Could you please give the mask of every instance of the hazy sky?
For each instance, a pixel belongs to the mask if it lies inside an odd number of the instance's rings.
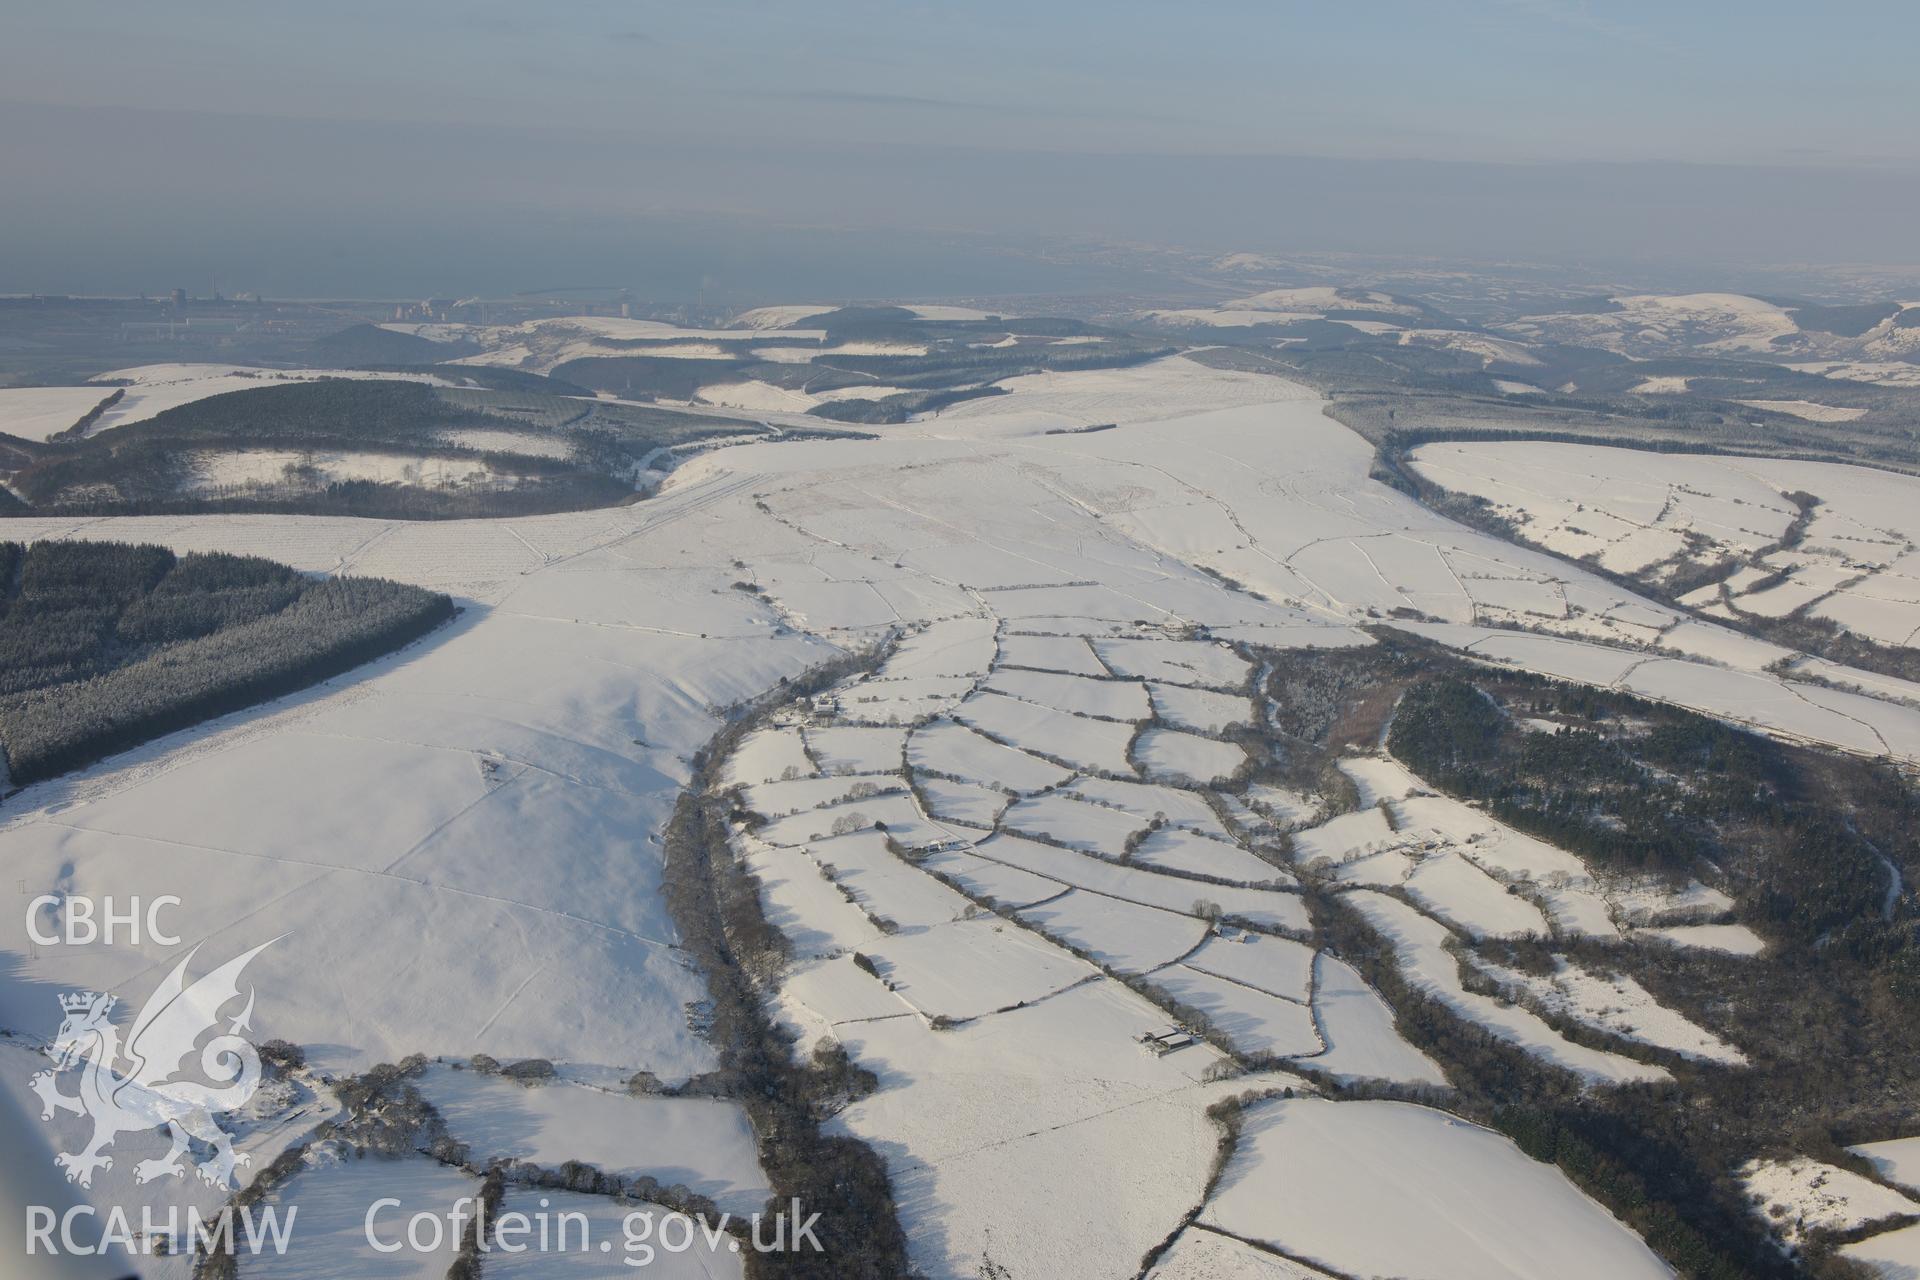
[[[49,288],[48,276],[236,254],[317,286],[356,256],[387,256],[401,239],[467,247],[488,271],[487,239],[517,222],[564,215],[582,236],[581,265],[631,217],[716,211],[812,225],[1126,237],[1214,247],[1681,257],[1703,252],[1827,262],[1920,258],[1893,209],[1920,194],[1920,146],[1911,86],[1920,4],[1527,0],[1038,0],[941,3],[872,0],[499,3],[494,0],[194,0],[191,4],[0,0],[0,288]],[[521,253],[527,241],[504,237],[492,253]],[[312,239],[331,230],[334,258]]]

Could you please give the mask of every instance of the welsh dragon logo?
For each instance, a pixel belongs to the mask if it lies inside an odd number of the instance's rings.
[[[241,955],[188,985],[185,974],[199,947],[187,953],[152,994],[127,1030],[123,1049],[120,1029],[110,1019],[116,997],[95,992],[72,992],[59,997],[65,1020],[46,1052],[55,1059],[55,1068],[37,1073],[30,1083],[42,1102],[44,1121],[64,1110],[93,1120],[93,1134],[82,1150],[55,1156],[70,1182],[89,1188],[96,1170],[112,1168],[112,1157],[104,1153],[119,1134],[165,1127],[172,1149],[162,1158],[140,1161],[134,1172],[139,1183],[185,1172],[184,1157],[212,1187],[231,1188],[236,1165],[245,1166],[250,1157],[234,1151],[231,1136],[213,1117],[242,1107],[258,1087],[261,1067],[258,1051],[240,1033],[248,1029],[255,998],[249,985],[244,1008],[199,1050],[199,1068],[206,1081],[178,1078],[204,1035],[217,1030],[222,1008],[240,997],[240,973],[271,941]],[[60,1093],[58,1079],[77,1063],[80,1067],[77,1095]],[[198,1160],[191,1152],[190,1139],[211,1147],[211,1157]]]

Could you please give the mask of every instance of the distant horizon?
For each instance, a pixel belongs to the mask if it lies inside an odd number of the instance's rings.
[[[0,104],[1,219],[10,229],[0,291],[138,294],[218,276],[231,291],[310,297],[522,292],[555,279],[600,280],[686,302],[714,295],[784,297],[830,287],[840,296],[1139,290],[1138,275],[1048,261],[1047,250],[1074,243],[1217,255],[1239,252],[1534,265],[1656,282],[1734,280],[1745,270],[1788,265],[1920,268],[1909,211],[1920,206],[1920,169],[1612,161],[1514,164],[1481,161],[1003,151],[933,146],[668,145],[619,135],[294,119]],[[1010,249],[1021,253],[1018,271],[994,268]]]
[[[0,223],[9,228],[0,291],[138,294],[206,280],[273,297],[359,297],[522,292],[561,278],[603,281],[675,302],[800,296],[817,289],[855,297],[1150,291],[1161,282],[1145,256],[1240,252],[1547,264],[1576,278],[1637,280],[1657,289],[1771,278],[1790,264],[1920,269],[1910,211],[1920,207],[1920,148],[1904,109],[1920,10],[1856,0],[1846,21],[1784,3],[1521,0],[1297,7],[1219,0],[1170,20],[1140,0],[1022,5],[992,0],[958,9],[838,0],[801,12],[740,0],[665,9],[584,0],[534,17],[506,0],[421,0],[400,10],[349,0],[320,11],[219,1],[170,12],[78,0],[11,15],[0,68]]]

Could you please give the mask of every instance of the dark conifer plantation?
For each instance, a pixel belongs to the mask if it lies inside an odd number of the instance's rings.
[[[318,682],[418,637],[453,615],[449,597],[379,578],[310,578],[272,560],[221,553],[196,553],[178,558],[165,547],[109,542],[0,543],[0,745],[14,786],[53,776],[169,732]]]

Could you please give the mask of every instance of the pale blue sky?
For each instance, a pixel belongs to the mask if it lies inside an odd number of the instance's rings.
[[[339,119],[605,127],[649,137],[920,142],[1065,150],[1210,151],[1437,159],[1914,162],[1920,155],[1912,98],[1920,4],[1517,0],[1038,0],[929,3],[922,0],[708,0],[530,3],[525,0],[198,0],[185,4],[6,0],[0,98],[49,104],[132,106]]]
[[[178,4],[108,0],[0,1],[0,290],[58,276],[109,238],[124,256],[253,242],[269,256],[279,227],[311,253],[316,230],[363,251],[384,233],[457,236],[552,212],[598,220],[656,213],[730,213],[821,226],[1100,236],[1212,247],[1677,259],[1703,254],[1812,261],[1913,260],[1920,253],[1905,225],[1920,189],[1911,68],[1920,45],[1920,4],[1882,2],[1479,0],[976,0],[970,4],[908,0],[570,0],[199,0]]]

